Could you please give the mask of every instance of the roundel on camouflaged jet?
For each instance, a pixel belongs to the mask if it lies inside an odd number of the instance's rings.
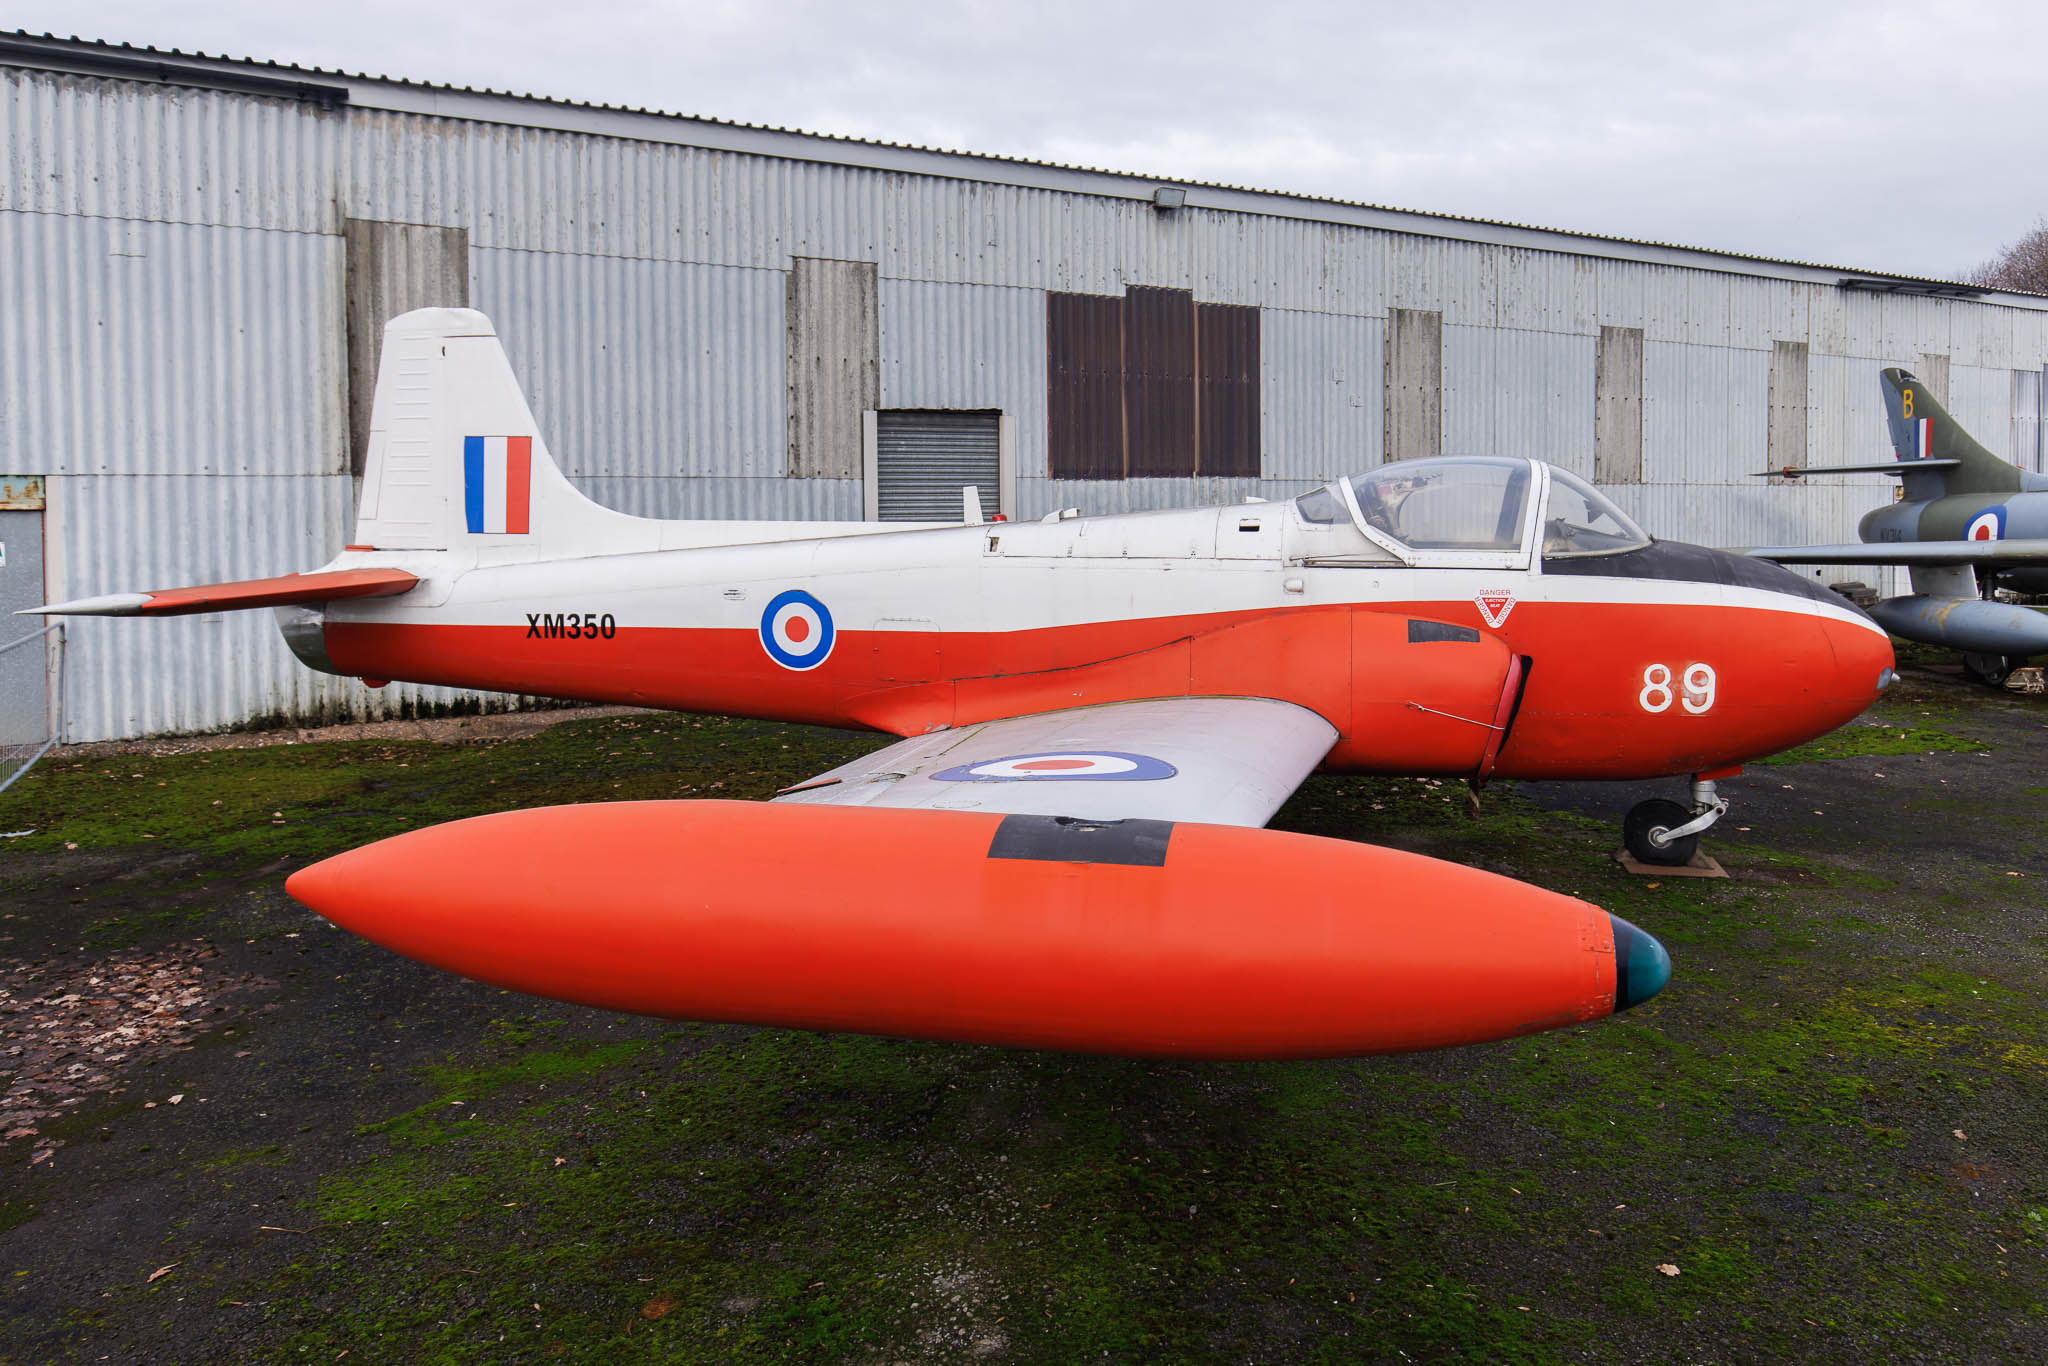
[[[1975,541],[1995,541],[2004,539],[2006,532],[2007,509],[2003,504],[1981,510],[1970,518],[1965,528],[1964,539]]]

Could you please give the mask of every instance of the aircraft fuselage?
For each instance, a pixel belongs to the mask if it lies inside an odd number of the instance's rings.
[[[914,530],[448,568],[423,555],[421,588],[398,599],[337,603],[287,633],[306,662],[342,674],[916,734],[1017,713],[1177,695],[1243,695],[1292,701],[1330,720],[1341,734],[1324,767],[1338,771],[1544,778],[1632,778],[1718,770],[1798,743],[1855,716],[1879,694],[1892,660],[1883,632],[1855,610],[1777,567],[1664,541],[1623,555],[1484,568],[1328,561],[1291,504],[1257,503],[1216,509]],[[399,563],[390,556],[343,556],[335,565]]]

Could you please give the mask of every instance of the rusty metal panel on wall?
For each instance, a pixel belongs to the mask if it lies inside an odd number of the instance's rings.
[[[1067,479],[1118,479],[1124,475],[1123,298],[1090,294],[1054,293],[1047,295],[1048,407],[1048,465],[1052,477]]]
[[[1192,291],[1135,286],[1127,290],[1124,302],[1124,401],[1126,417],[1126,472],[1132,477],[1173,477],[1193,474],[1196,431],[1195,307]]]
[[[1201,302],[1196,309],[1199,374],[1198,473],[1205,476],[1256,478],[1260,475],[1260,388],[1261,312],[1255,307]]]
[[[788,282],[788,353],[789,473],[796,477],[859,478],[862,466],[862,414],[879,406],[880,377],[877,269],[874,262],[795,258]]]
[[[42,476],[26,475],[0,475],[0,510],[36,511],[44,508],[46,501],[46,485]]]

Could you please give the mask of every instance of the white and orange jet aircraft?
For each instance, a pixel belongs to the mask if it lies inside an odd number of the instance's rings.
[[[272,605],[298,658],[328,673],[878,730],[902,739],[762,804],[712,801],[617,803],[500,813],[397,836],[300,870],[288,890],[336,922],[427,963],[536,994],[642,1013],[1116,1053],[1217,1057],[1346,1055],[1440,1047],[1531,1032],[1624,1010],[1663,988],[1669,959],[1651,936],[1583,902],[1479,871],[1382,848],[1261,828],[1310,772],[1602,780],[1691,775],[1693,802],[1638,805],[1625,833],[1639,859],[1680,863],[1726,806],[1713,785],[1745,762],[1827,732],[1870,705],[1893,677],[1887,635],[1842,599],[1770,563],[1650,538],[1579,477],[1536,460],[1474,456],[1392,463],[1285,502],[1015,523],[839,524],[644,520],[602,508],[576,492],[551,459],[488,318],[469,310],[418,310],[387,326],[355,541],[321,571],[277,579],[91,598],[38,611],[149,616]]]

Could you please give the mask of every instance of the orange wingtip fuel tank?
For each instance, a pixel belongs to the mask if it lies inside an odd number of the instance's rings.
[[[1654,938],[1584,902],[1478,870],[1384,848],[1268,830],[1143,820],[1092,823],[1042,816],[715,801],[663,801],[540,808],[479,817],[399,835],[305,868],[287,882],[291,895],[336,923],[411,958],[482,981],[556,999],[657,1016],[1115,1054],[1224,1059],[1344,1056],[1429,1049],[1516,1036],[1604,1016],[1654,995],[1668,979],[1668,958]]]

